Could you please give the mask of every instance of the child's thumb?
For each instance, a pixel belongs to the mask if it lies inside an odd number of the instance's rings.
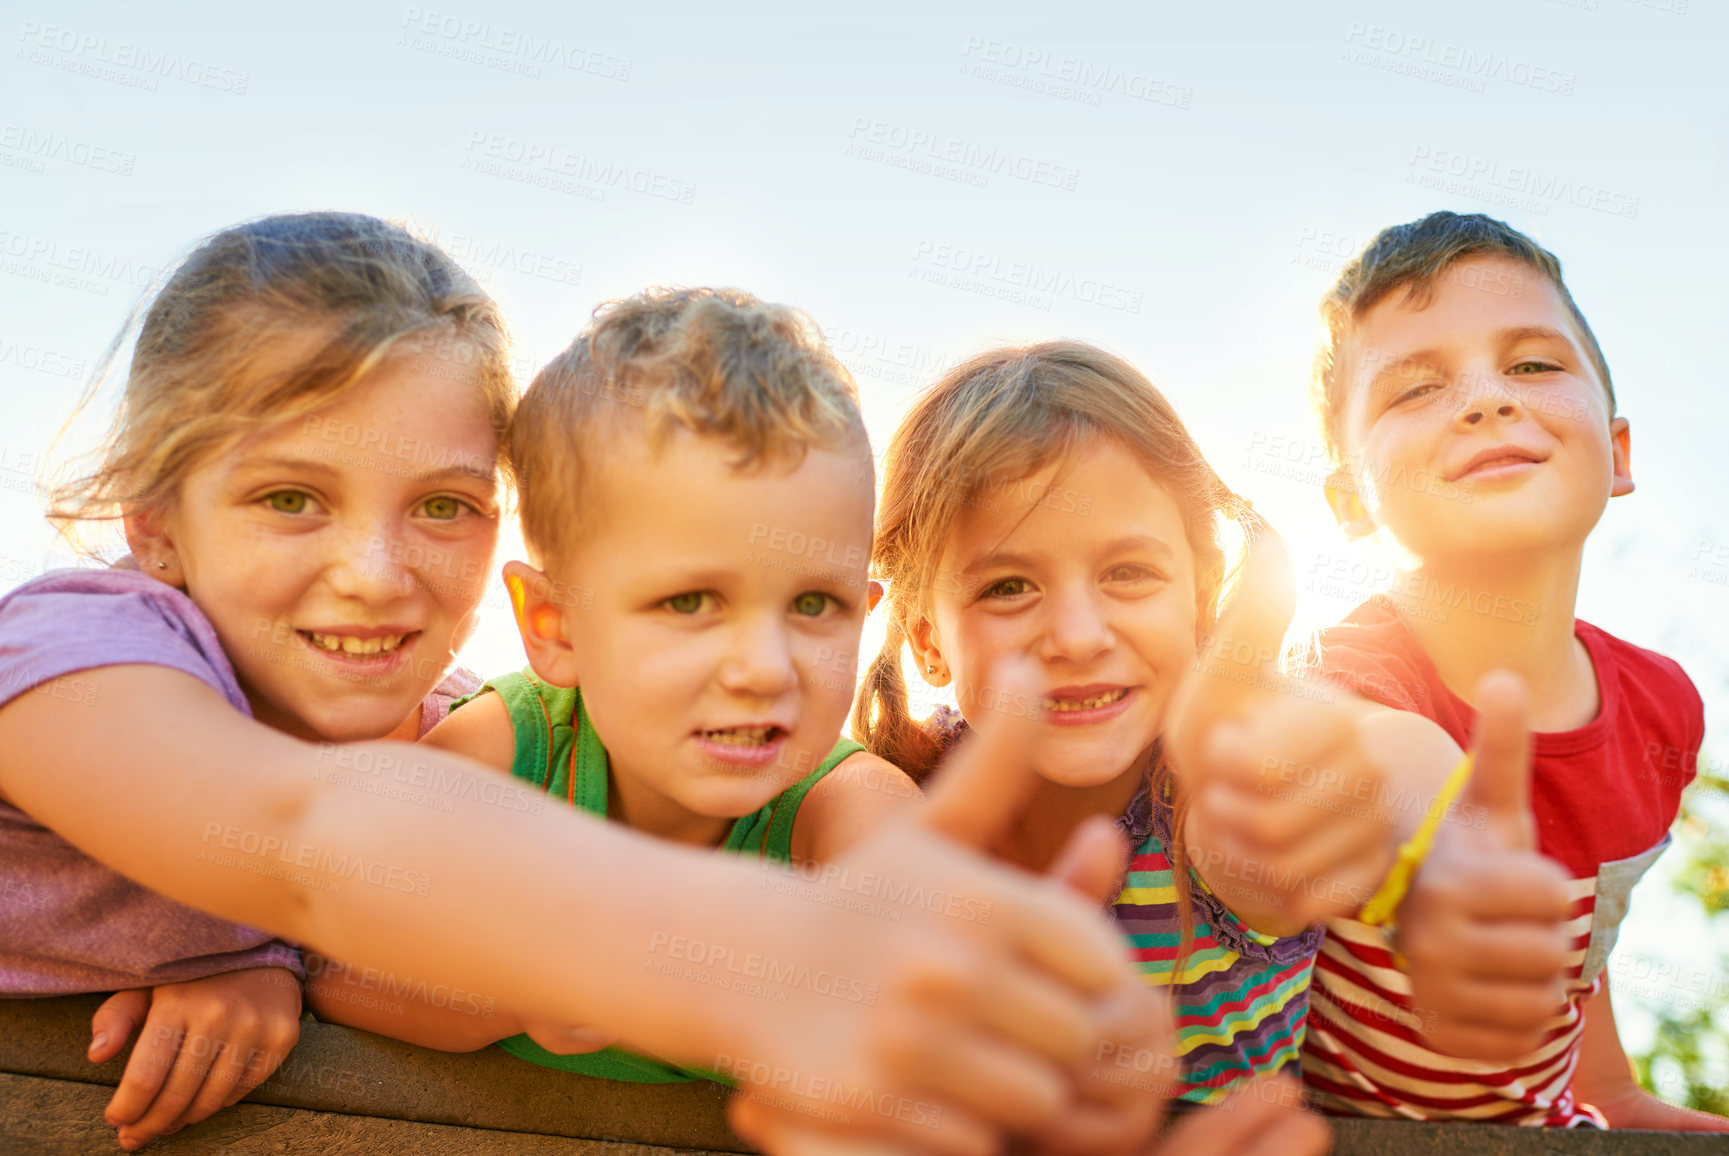
[[[1214,628],[1201,642],[1196,663],[1172,697],[1173,742],[1193,754],[1214,726],[1229,718],[1239,717],[1253,710],[1256,704],[1274,700],[1285,684],[1279,670],[1282,647],[1295,610],[1295,584],[1290,556],[1281,538],[1269,527],[1262,526],[1244,562],[1233,594]]]
[[[977,699],[968,715],[973,731],[944,761],[935,782],[914,821],[974,849],[984,849],[1012,826],[1032,795],[1037,779],[1033,759],[1042,725],[1042,696],[1035,662],[1022,654],[998,661],[989,685],[974,691]]]
[[[151,988],[139,988],[116,993],[103,1003],[92,1016],[92,1038],[86,1057],[93,1063],[104,1063],[118,1055],[145,1019],[151,1002]]]
[[[1474,808],[1466,816],[1473,823],[1479,810],[1487,815],[1488,828],[1513,849],[1534,850],[1536,846],[1535,825],[1531,810],[1532,751],[1526,688],[1519,677],[1507,671],[1493,671],[1483,677],[1476,692],[1479,709],[1478,728],[1473,750],[1474,771],[1460,799],[1463,806]]]

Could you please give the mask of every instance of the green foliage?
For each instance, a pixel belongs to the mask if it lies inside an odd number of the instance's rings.
[[[1722,977],[1729,973],[1729,957],[1720,957],[1706,990],[1701,992],[1697,1007],[1684,1002],[1652,1009],[1657,1025],[1650,1052],[1632,1057],[1640,1085],[1671,1102],[1729,1117],[1729,1092],[1721,1076],[1729,1050],[1729,1007],[1722,1006],[1725,994]],[[1729,778],[1710,772],[1702,759],[1699,775],[1684,797],[1675,851],[1683,860],[1672,885],[1676,892],[1697,899],[1705,911],[1713,938],[1720,942],[1729,909],[1729,826],[1722,821],[1729,812]]]

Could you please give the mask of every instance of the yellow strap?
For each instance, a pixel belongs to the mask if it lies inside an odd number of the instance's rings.
[[[1473,767],[1473,757],[1468,751],[1450,774],[1424,820],[1412,837],[1398,849],[1395,861],[1380,889],[1364,906],[1359,917],[1360,921],[1373,927],[1390,924],[1408,890],[1411,880],[1430,852],[1441,822],[1470,779]]]

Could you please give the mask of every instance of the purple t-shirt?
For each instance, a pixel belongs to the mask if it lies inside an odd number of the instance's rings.
[[[279,965],[305,979],[298,948],[263,932],[202,913],[137,884],[95,860],[19,810],[0,801],[0,997],[44,996],[117,990],[186,981],[245,968]],[[0,707],[23,693],[45,693],[101,709],[95,682],[77,678],[78,672],[104,666],[147,663],[183,671],[213,688],[246,716],[251,711],[212,625],[185,594],[134,569],[59,569],[27,582],[0,599]],[[422,703],[421,735],[448,713],[450,701],[477,688],[480,680],[459,669]]]

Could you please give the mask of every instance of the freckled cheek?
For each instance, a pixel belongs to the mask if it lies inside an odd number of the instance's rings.
[[[218,576],[213,580],[206,574],[190,590],[194,599],[219,626],[225,644],[232,638],[244,647],[259,648],[285,645],[292,641],[291,632],[283,620],[292,620],[293,599],[278,589],[267,571],[252,575],[233,573]]]
[[[682,710],[697,700],[708,686],[719,679],[720,659],[688,643],[637,642],[629,638],[621,638],[618,645],[610,649],[608,662],[604,671],[585,675],[589,681],[604,680],[617,689],[621,703],[626,696],[632,701],[653,703],[661,713]]]
[[[945,650],[944,657],[955,677],[957,693],[967,693],[988,682],[991,671],[1006,654],[1027,652],[1033,648],[1034,639],[1019,632],[988,630],[960,631]]]

